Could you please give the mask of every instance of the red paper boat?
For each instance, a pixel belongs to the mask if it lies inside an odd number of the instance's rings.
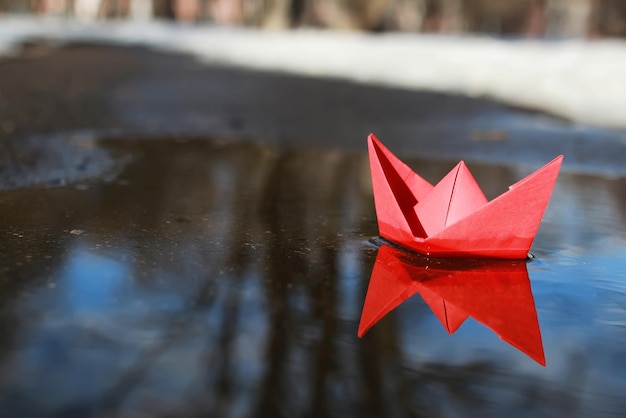
[[[474,262],[462,264],[437,263],[383,244],[378,252],[365,300],[358,332],[360,338],[382,318],[414,294],[419,293],[448,332],[452,335],[468,317],[472,317],[495,332],[500,338],[518,349],[545,367],[545,358],[538,320],[525,262],[518,261]]]
[[[380,235],[404,247],[425,254],[440,257],[483,257],[513,259],[525,259],[538,229],[542,217],[551,195],[562,161],[562,155],[535,172],[511,186],[508,191],[489,202],[486,198],[465,164],[461,162],[435,186],[431,184],[415,173],[388,150],[374,135],[370,134],[368,142],[372,182]]]

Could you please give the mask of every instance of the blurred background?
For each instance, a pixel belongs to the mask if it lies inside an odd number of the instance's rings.
[[[443,33],[476,32],[507,36],[550,37],[622,37],[626,35],[626,3],[620,0],[514,0],[508,1],[488,0],[330,0],[0,0],[0,13],[7,14],[28,13],[59,16],[87,21],[110,19],[170,19],[187,22],[213,22],[225,25],[239,25],[274,29],[278,28],[311,27],[374,31],[398,31]]]
[[[9,417],[459,417],[463,416],[552,417],[624,416],[626,405],[626,95],[626,0],[0,0],[0,417]],[[564,165],[520,283],[532,302],[525,305],[539,323],[541,351],[547,366],[505,342],[478,320],[469,319],[452,337],[417,295],[384,317],[361,339],[356,335],[373,268],[380,253],[366,144],[370,131],[428,181],[436,183],[463,158],[490,200],[558,154],[565,154]],[[496,317],[501,329],[516,330],[519,322]]]

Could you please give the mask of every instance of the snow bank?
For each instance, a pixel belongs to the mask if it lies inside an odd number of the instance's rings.
[[[548,112],[580,123],[613,128],[626,129],[626,43],[614,40],[589,41],[585,40],[538,41],[534,40],[501,40],[482,37],[463,37],[410,34],[368,34],[349,32],[306,30],[276,32],[206,26],[184,26],[162,22],[104,22],[90,25],[64,20],[13,18],[0,21],[0,54],[10,54],[19,41],[32,37],[44,37],[61,41],[77,40],[142,45],[168,50],[190,53],[207,62],[227,63],[252,68],[320,77],[336,77],[368,83],[413,89],[421,89],[487,97],[508,103]]]

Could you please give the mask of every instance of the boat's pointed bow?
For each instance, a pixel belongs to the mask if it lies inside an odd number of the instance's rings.
[[[541,184],[546,191],[548,191],[548,199],[551,194],[557,179],[562,163],[564,157],[563,155],[559,155],[541,168],[530,174],[516,183],[510,186],[509,189],[512,190],[529,182],[537,183]]]
[[[423,237],[424,232],[413,210],[414,206],[422,196],[432,189],[432,185],[415,173],[386,148],[382,144],[374,135],[370,134],[368,138],[369,159],[374,197],[380,235],[404,245],[410,244],[416,236]]]

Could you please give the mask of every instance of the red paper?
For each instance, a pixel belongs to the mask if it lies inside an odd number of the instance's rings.
[[[536,234],[556,181],[563,157],[559,156],[542,168],[509,187],[508,191],[491,201],[487,200],[463,160],[434,187],[415,173],[388,150],[374,135],[370,134],[368,142],[372,182],[380,235],[404,247],[425,254],[440,257],[480,257],[514,259],[525,259]]]
[[[452,335],[467,318],[471,317],[491,329],[503,340],[520,350],[545,367],[545,358],[538,320],[525,262],[515,261],[482,261],[478,260],[457,262],[453,264],[444,260],[434,261],[383,244],[378,252],[365,300],[358,332],[360,338],[383,317],[413,295],[419,293],[448,332]]]

